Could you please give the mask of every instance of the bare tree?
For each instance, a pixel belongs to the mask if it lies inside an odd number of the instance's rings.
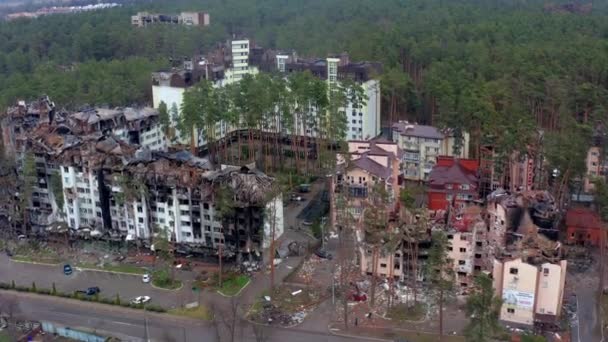
[[[219,342],[220,341],[236,342],[237,329],[240,325],[240,318],[238,314],[238,309],[239,305],[237,297],[231,297],[228,305],[221,308],[216,306],[212,306],[212,310],[215,314],[214,321],[217,330]]]
[[[19,306],[17,298],[11,295],[4,294],[0,294],[0,316],[4,316],[11,320],[20,313]]]
[[[252,327],[256,341],[257,342],[266,342],[270,340],[271,332],[271,330],[269,326],[260,324],[252,324]]]

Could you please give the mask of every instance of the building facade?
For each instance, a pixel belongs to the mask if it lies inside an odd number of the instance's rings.
[[[601,242],[601,235],[604,230],[603,228],[603,224],[597,212],[588,208],[584,208],[572,208],[567,211],[566,216],[566,228],[567,242],[573,244],[588,246],[600,246]]]
[[[535,265],[524,262],[521,258],[503,261],[494,260],[493,282],[496,295],[504,299],[500,314],[501,321],[511,326],[532,327],[535,322],[550,323],[556,323],[560,317],[564,291],[567,262],[564,260],[556,264],[546,263]]]
[[[451,130],[440,130],[432,126],[412,124],[406,121],[401,121],[392,125],[392,138],[404,152],[403,159],[401,160],[403,177],[408,180],[417,181],[423,181],[427,180],[438,156],[448,156],[464,158],[468,158],[469,154],[469,133],[464,133],[460,139],[457,139]]]
[[[253,253],[259,256],[270,244],[269,240],[273,236],[277,239],[282,235],[284,226],[282,198],[280,194],[267,201],[267,194],[274,180],[254,168],[228,166],[214,167],[205,159],[194,157],[187,151],[166,152],[164,142],[158,135],[157,111],[150,109],[95,109],[73,113],[56,113],[51,101],[43,99],[34,105],[24,104],[11,109],[2,122],[7,154],[23,165],[25,159],[32,159],[35,164],[35,181],[28,209],[30,232],[43,233],[52,232],[57,223],[65,222],[68,227],[78,232],[86,231],[123,240],[150,242],[155,235],[164,233],[173,243],[187,245],[201,253],[212,253],[223,244],[227,253]],[[233,195],[231,215],[219,214],[214,195],[223,183]]]
[[[601,149],[596,146],[589,148],[586,159],[586,163],[587,169],[586,174],[584,180],[583,189],[585,193],[593,193],[595,187],[593,183],[594,179],[602,175],[602,171],[600,157]]]
[[[381,70],[381,64],[367,62],[351,63],[347,54],[324,59],[304,60],[291,55],[284,55],[257,47],[247,39],[239,39],[221,45],[204,57],[186,61],[182,69],[157,72],[152,74],[152,84],[153,106],[157,109],[162,101],[170,108],[177,108],[177,118],[181,109],[184,90],[207,78],[217,87],[240,81],[246,74],[254,75],[260,71],[285,73],[308,71],[315,76],[327,81],[328,88],[336,85],[346,78],[350,78],[359,84],[363,90],[364,102],[356,104],[350,101],[344,110],[347,117],[346,140],[368,140],[380,135],[381,102],[380,81],[372,77]],[[281,133],[312,137],[317,137],[317,132],[314,127],[307,126],[295,119],[294,127],[282,127]],[[224,122],[218,124],[215,135],[218,139],[239,129]],[[206,146],[206,140],[203,134],[198,132],[197,146]],[[271,122],[268,126],[261,128],[272,133],[277,132],[277,125]],[[176,134],[177,142],[184,144],[189,142],[179,138],[180,134]],[[317,112],[313,110],[313,115],[324,115]],[[173,127],[177,124],[176,120],[172,120]]]
[[[202,27],[210,25],[210,17],[208,13],[204,12],[183,12],[179,14],[163,14],[143,12],[139,12],[131,17],[131,25],[137,27],[145,27],[149,25],[160,24],[172,24],[190,26],[200,26]]]
[[[465,203],[470,202],[479,198],[477,173],[478,165],[476,160],[466,159],[458,159],[451,157],[444,157],[442,156],[437,158],[437,164],[433,166],[432,170],[428,178],[428,187],[427,191],[428,201],[428,208],[433,211],[446,210],[450,207],[464,207]]]

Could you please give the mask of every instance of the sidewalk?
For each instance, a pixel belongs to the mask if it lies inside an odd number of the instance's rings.
[[[336,324],[333,323],[328,326],[329,331],[334,335],[348,337],[364,337],[380,341],[393,341],[398,337],[403,337],[416,342],[421,341],[433,341],[438,340],[438,335],[434,333],[397,328],[384,328],[362,327],[354,327],[351,323],[347,331],[342,323]],[[465,337],[446,333],[443,339],[444,342],[465,342]]]

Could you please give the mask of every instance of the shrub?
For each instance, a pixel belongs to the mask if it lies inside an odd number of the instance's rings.
[[[57,293],[56,286],[54,282],[52,284],[52,289],[51,294],[56,295]]]
[[[15,282],[13,279],[11,282],[11,288],[14,289],[16,288]]]
[[[22,286],[15,286],[15,290],[21,292],[29,292],[30,289],[28,287]]]
[[[147,311],[162,313],[166,312],[166,310],[162,307],[155,305],[148,305],[146,308]]]
[[[115,305],[115,301],[111,299],[105,298],[100,298],[99,301],[100,302],[104,304]]]
[[[0,289],[10,289],[11,287],[11,285],[7,283],[0,283]]]
[[[116,294],[115,301],[114,299],[114,304],[119,305],[121,304],[121,302],[119,294]]]
[[[39,289],[38,288],[37,293],[45,295],[51,295],[52,293],[52,291],[48,289]]]
[[[31,292],[37,292],[37,289],[36,284],[37,283],[33,282],[32,281]]]

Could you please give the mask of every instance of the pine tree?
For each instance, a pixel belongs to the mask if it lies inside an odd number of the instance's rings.
[[[465,330],[467,341],[476,342],[482,342],[491,341],[493,334],[497,332],[499,328],[499,320],[500,310],[502,303],[501,299],[495,296],[494,290],[492,286],[492,280],[487,274],[480,274],[475,277],[473,293],[467,298],[466,310],[467,314],[471,318]]]
[[[432,243],[426,267],[426,273],[427,283],[426,287],[429,299],[438,306],[439,322],[439,335],[441,340],[443,333],[443,312],[444,304],[454,295],[454,276],[453,265],[451,261],[448,257],[447,249],[449,244],[446,234],[442,231],[433,233]]]

